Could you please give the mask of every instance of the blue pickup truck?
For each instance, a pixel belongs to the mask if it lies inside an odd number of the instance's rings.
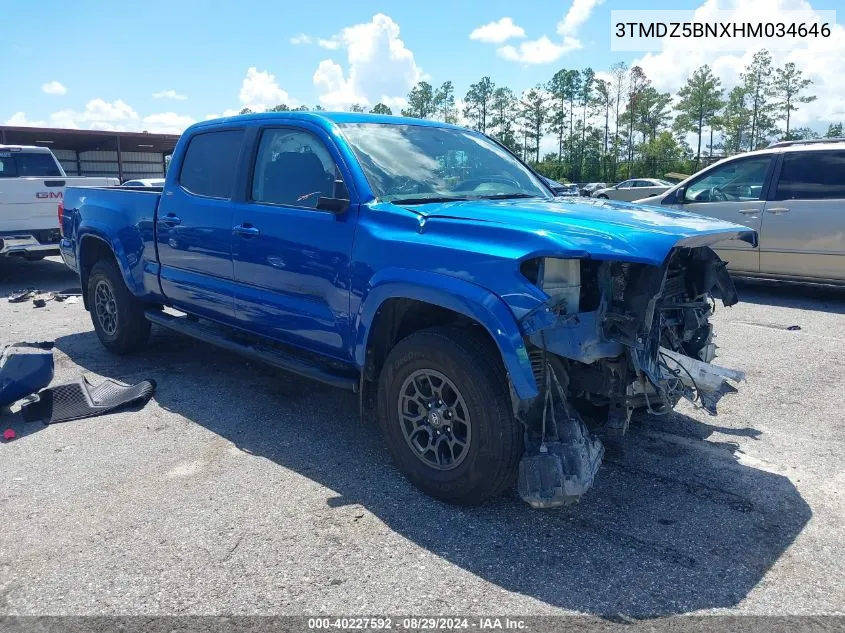
[[[746,227],[655,207],[578,198],[557,199],[541,177],[495,140],[474,131],[438,122],[351,113],[298,112],[245,115],[204,122],[190,127],[178,142],[163,188],[69,187],[64,196],[61,249],[65,263],[78,273],[96,333],[106,350],[122,355],[144,347],[154,324],[359,394],[363,419],[376,418],[394,461],[412,482],[434,497],[456,503],[478,503],[516,485],[520,495],[535,507],[562,505],[578,499],[591,485],[603,455],[602,434],[624,434],[634,409],[665,412],[686,396],[714,413],[717,401],[742,374],[712,364],[715,347],[709,319],[716,291],[727,306],[738,300],[726,267],[709,246],[728,240],[757,241]]]

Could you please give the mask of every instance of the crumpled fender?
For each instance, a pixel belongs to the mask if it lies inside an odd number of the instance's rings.
[[[539,392],[518,324],[509,307],[496,295],[483,287],[462,279],[436,273],[400,268],[389,268],[379,272],[371,279],[369,291],[363,300],[357,316],[354,356],[359,367],[364,367],[367,346],[373,321],[378,310],[385,301],[392,298],[406,298],[430,303],[457,312],[475,320],[485,328],[496,343],[517,396],[521,399],[535,398]]]

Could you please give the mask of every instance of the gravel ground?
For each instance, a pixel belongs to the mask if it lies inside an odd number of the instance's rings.
[[[716,419],[684,403],[673,416],[637,418],[624,441],[610,446],[594,487],[576,507],[534,512],[514,494],[474,509],[453,508],[420,494],[392,467],[374,427],[358,422],[356,397],[253,363],[156,328],[148,351],[129,358],[112,357],[100,347],[82,305],[50,302],[43,308],[0,301],[0,341],[55,339],[56,384],[87,375],[134,382],[151,376],[159,383],[155,399],[141,410],[50,426],[25,423],[13,415],[0,418],[0,430],[13,426],[20,437],[0,447],[0,614],[533,614],[579,613],[653,616],[683,613],[785,614],[845,613],[845,486],[842,391],[845,374],[845,292],[796,289],[775,285],[744,285],[741,305],[715,313],[721,364],[748,371],[739,394],[725,398]],[[21,286],[60,291],[78,282],[56,259],[35,263],[0,261],[0,297]]]

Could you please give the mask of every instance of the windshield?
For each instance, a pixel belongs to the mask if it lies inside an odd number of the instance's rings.
[[[374,124],[341,124],[343,131],[358,160],[373,191],[380,200],[405,204],[452,200],[526,198],[531,197],[551,198],[551,194],[530,171],[505,150],[482,135],[468,130],[414,125]]]

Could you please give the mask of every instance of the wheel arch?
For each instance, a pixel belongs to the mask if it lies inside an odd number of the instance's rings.
[[[519,327],[510,309],[499,297],[482,287],[468,281],[440,274],[398,269],[391,269],[376,276],[371,283],[371,289],[362,303],[357,317],[354,355],[356,363],[362,370],[362,383],[377,377],[382,363],[391,346],[413,331],[458,320],[469,327],[477,325],[495,347],[519,399],[528,399],[536,397],[538,389]]]
[[[105,238],[97,234],[88,233],[81,237],[77,257],[84,308],[90,309],[88,298],[87,285],[91,270],[98,260],[107,259],[114,260],[126,282],[127,280],[127,272],[122,266],[114,251],[112,244]]]

